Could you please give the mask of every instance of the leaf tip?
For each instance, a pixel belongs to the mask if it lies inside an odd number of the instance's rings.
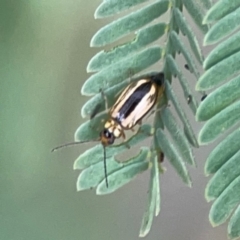
[[[85,189],[81,188],[81,186],[79,186],[78,182],[76,185],[77,192],[84,190]]]
[[[202,128],[199,133],[198,138],[198,142],[200,146],[207,145],[209,141],[206,139],[204,139],[205,135],[204,137],[204,132],[202,130],[204,129]]]
[[[212,226],[213,227],[217,227],[218,226],[217,222],[216,224],[210,215],[209,217],[209,221]]]
[[[139,236],[141,238],[145,237],[148,233],[149,231],[148,232],[144,231],[140,231]]]
[[[73,165],[73,170],[77,170],[81,169],[78,165],[78,161],[76,159]]]
[[[211,173],[211,171],[210,171],[207,163],[206,161],[204,168],[204,174],[207,178]]]
[[[204,17],[202,21],[202,24],[205,25],[210,23],[212,21],[209,21],[209,11]]]
[[[208,185],[205,189],[205,191],[204,195],[207,202],[213,201],[215,199],[213,197],[209,195],[209,189]]]
[[[200,78],[196,84],[195,89],[197,91],[201,91],[201,88],[199,82]]]
[[[192,182],[190,181],[187,183],[188,187],[192,188]]]
[[[77,193],[78,192],[86,189],[82,187],[81,184],[81,173],[78,177],[76,184]]]

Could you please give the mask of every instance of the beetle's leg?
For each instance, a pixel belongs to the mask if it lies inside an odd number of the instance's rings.
[[[101,95],[105,102],[105,110],[109,109],[108,108],[108,102],[107,97],[103,90],[101,89],[100,88]]]
[[[93,110],[90,116],[90,119],[92,119],[100,112],[98,111],[101,106],[101,105],[102,104],[98,103]]]
[[[122,129],[120,137],[121,136],[123,139],[124,140],[123,143],[129,150],[130,148],[130,146],[125,140],[126,137],[124,132]]]
[[[161,111],[167,107],[170,107],[170,104],[165,104],[167,105],[164,105],[159,108],[152,110],[151,113],[145,118],[147,119],[153,114],[155,114]]]
[[[94,118],[99,112],[99,110],[101,107],[101,103],[98,103],[95,107],[90,116],[90,119]],[[105,102],[105,110],[109,109],[108,108],[108,103],[107,98],[103,90],[102,89],[98,90],[100,91],[101,95]]]
[[[163,167],[162,164],[164,160],[164,154],[161,150],[158,154],[159,154],[158,159],[158,169],[160,173],[164,173],[166,170],[167,169]]]
[[[137,122],[139,123],[137,124],[142,125],[142,119]]]
[[[126,137],[124,131],[122,129],[121,134],[120,136],[125,140]]]
[[[133,128],[129,129],[133,132],[135,132],[135,129]]]

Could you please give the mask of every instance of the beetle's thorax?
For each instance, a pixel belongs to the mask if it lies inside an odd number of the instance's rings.
[[[105,146],[106,146],[110,145],[114,143],[115,139],[121,137],[123,134],[123,130],[120,124],[118,123],[113,119],[108,119],[110,120],[107,120],[104,126],[104,128],[102,132],[100,134],[101,143]]]
[[[107,120],[104,126],[105,129],[108,129],[109,132],[113,134],[115,138],[119,138],[121,135],[123,130],[120,124],[118,123],[113,119],[108,119],[110,120]]]

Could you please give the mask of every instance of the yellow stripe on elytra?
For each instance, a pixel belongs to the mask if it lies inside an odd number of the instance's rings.
[[[129,129],[136,125],[138,121],[142,119],[149,111],[153,106],[154,105],[157,98],[157,89],[155,85],[153,84],[151,87],[150,91],[143,97],[136,107],[127,118],[122,120],[121,124],[123,128],[128,129]]]
[[[139,86],[145,83],[151,81],[148,79],[142,79],[137,82],[135,82],[129,85],[122,93],[119,97],[118,99],[114,105],[111,109],[110,111],[110,115],[113,117],[117,117],[117,114],[119,111],[129,98],[135,91]]]

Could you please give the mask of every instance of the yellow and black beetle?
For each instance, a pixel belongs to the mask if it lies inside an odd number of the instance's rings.
[[[159,97],[162,96],[164,89],[164,73],[156,73],[141,79],[128,85],[122,92],[115,103],[111,108],[109,112],[109,116],[107,120],[104,125],[104,129],[100,133],[100,138],[96,140],[102,143],[104,150],[104,165],[106,184],[108,187],[106,164],[106,154],[105,147],[114,143],[115,139],[121,137],[125,140],[125,135],[124,131],[132,129],[136,124],[140,123],[144,116],[150,112],[150,111],[155,105]],[[51,151],[54,151],[62,147],[91,141],[85,141],[83,142],[74,142],[65,144],[55,148]]]

